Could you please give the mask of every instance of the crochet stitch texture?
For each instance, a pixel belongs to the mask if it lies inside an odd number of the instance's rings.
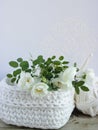
[[[17,89],[17,86],[16,88],[11,86],[6,83],[5,79],[4,78],[1,82],[0,87],[0,119],[2,119],[5,123],[19,126],[23,126],[33,128],[52,129],[57,129],[65,125],[69,119],[72,112],[74,108],[74,92],[72,88],[72,90],[62,91],[57,91],[51,92],[47,95],[43,97],[32,97],[30,93],[31,92],[25,91],[27,90],[22,91]]]

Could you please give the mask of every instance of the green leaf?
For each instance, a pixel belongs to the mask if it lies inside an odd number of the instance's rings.
[[[89,88],[85,86],[81,86],[81,89],[84,91],[89,91]]]
[[[22,58],[18,58],[17,60],[18,62],[22,62],[24,60]]]
[[[12,78],[12,74],[7,74],[8,79],[9,78]]]
[[[56,57],[57,56],[52,56],[51,60],[52,59],[55,59]]]
[[[86,79],[86,74],[85,74],[81,77],[84,79]]]
[[[60,65],[62,63],[59,61],[54,61],[53,63],[56,65]]]
[[[51,58],[50,59],[49,57],[45,63],[46,65],[50,65],[52,62]]]
[[[59,60],[63,60],[64,58],[64,56],[60,56],[59,59]]]
[[[49,72],[53,70],[53,67],[51,66],[50,65],[47,69]]]
[[[49,81],[53,76],[53,74],[51,73],[47,73],[46,76],[46,77]]]
[[[78,86],[78,87],[83,85],[85,82],[84,81],[80,81],[75,84]]]
[[[80,92],[79,87],[75,86],[75,90],[78,95]]]
[[[28,72],[31,73],[31,69],[28,69],[24,72]]]
[[[63,66],[64,69],[67,69],[69,67],[67,66]]]
[[[75,86],[76,86],[76,81],[72,81],[72,85]]]
[[[38,63],[42,63],[46,60],[44,60],[42,55],[41,55],[39,56],[38,57]]]
[[[18,67],[18,63],[15,61],[10,61],[9,64],[11,67],[17,68]]]
[[[62,64],[68,64],[70,62],[67,61],[63,61]]]
[[[45,68],[45,65],[43,64],[38,65],[42,68]]]
[[[39,64],[38,63],[38,60],[34,60],[33,63],[35,65]]]
[[[56,67],[55,69],[55,73],[60,73],[62,71],[62,67]]]
[[[14,71],[13,74],[15,77],[21,73],[21,69],[18,69]]]
[[[16,78],[12,78],[11,81],[13,84],[16,80]]]
[[[22,61],[20,64],[20,66],[24,72],[26,70],[29,68],[29,64],[28,61]]]
[[[46,76],[48,72],[46,71],[48,70],[44,69],[41,71],[42,76]]]
[[[39,66],[40,64],[45,62],[45,60],[44,60],[42,55],[38,56],[36,60],[33,61],[33,65],[37,66],[36,65],[38,64]]]

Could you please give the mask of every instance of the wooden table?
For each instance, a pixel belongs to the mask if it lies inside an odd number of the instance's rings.
[[[98,130],[98,116],[92,118],[92,117],[87,116],[80,113],[75,113],[77,114],[73,114],[68,122],[65,126],[58,130]],[[29,128],[20,127],[9,125],[6,124],[1,121],[0,122],[0,130],[23,130],[21,129],[30,130]],[[31,130],[39,130],[41,129],[31,129]]]

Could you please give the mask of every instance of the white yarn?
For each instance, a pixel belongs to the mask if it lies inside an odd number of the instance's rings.
[[[74,108],[74,94],[73,90],[61,91],[49,92],[49,94],[43,97],[32,97],[29,91],[19,90],[14,86],[11,86],[6,83],[5,79],[4,78],[0,83],[0,119],[4,121],[5,123],[19,126],[23,126],[33,128],[52,129],[57,129],[61,127],[66,124],[69,119],[72,112]]]
[[[98,78],[95,76],[93,71],[92,70],[89,74],[88,76],[87,74],[87,80],[88,80],[85,84],[89,89],[89,91],[87,92],[81,90],[79,95],[77,94],[75,94],[75,100],[76,108],[83,112],[85,114],[92,116],[92,117],[98,115]],[[88,79],[89,77],[89,81]]]

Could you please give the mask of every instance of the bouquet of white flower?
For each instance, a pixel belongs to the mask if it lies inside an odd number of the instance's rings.
[[[76,75],[76,74],[78,70],[76,66],[76,62],[73,66],[69,67],[68,64],[69,62],[64,60],[64,57],[62,56],[60,56],[58,60],[56,60],[56,56],[52,56],[50,59],[50,57],[46,60],[40,55],[35,60],[31,59],[31,65],[28,61],[21,59],[23,58],[18,58],[17,61],[10,61],[9,64],[12,67],[17,69],[15,70],[14,70],[12,74],[7,74],[7,76],[10,82],[15,85],[19,88],[25,90],[31,90],[32,94],[33,95],[38,96],[42,96],[46,95],[49,91],[65,90],[73,87],[74,86],[77,93],[79,93],[79,86],[82,90],[87,91],[89,90],[84,86],[83,87],[84,81],[82,80],[77,80]]]
[[[64,60],[64,56],[60,56],[57,60],[56,57],[57,56],[53,56],[46,59],[46,61],[40,54],[35,60],[31,57],[30,62],[26,60],[23,60],[23,58],[18,58],[17,60],[8,62],[10,63],[8,64],[15,69],[12,73],[7,74],[7,78],[6,79],[4,78],[0,83],[1,90],[0,93],[0,119],[9,124],[12,124],[20,126],[24,126],[33,128],[56,129],[61,127],[66,124],[74,108],[74,96],[75,90],[79,95],[80,90],[88,91],[89,90],[85,85],[85,75],[83,75],[81,79],[77,77],[77,73],[79,69],[77,67],[75,62],[73,66],[69,66],[69,62]]]

